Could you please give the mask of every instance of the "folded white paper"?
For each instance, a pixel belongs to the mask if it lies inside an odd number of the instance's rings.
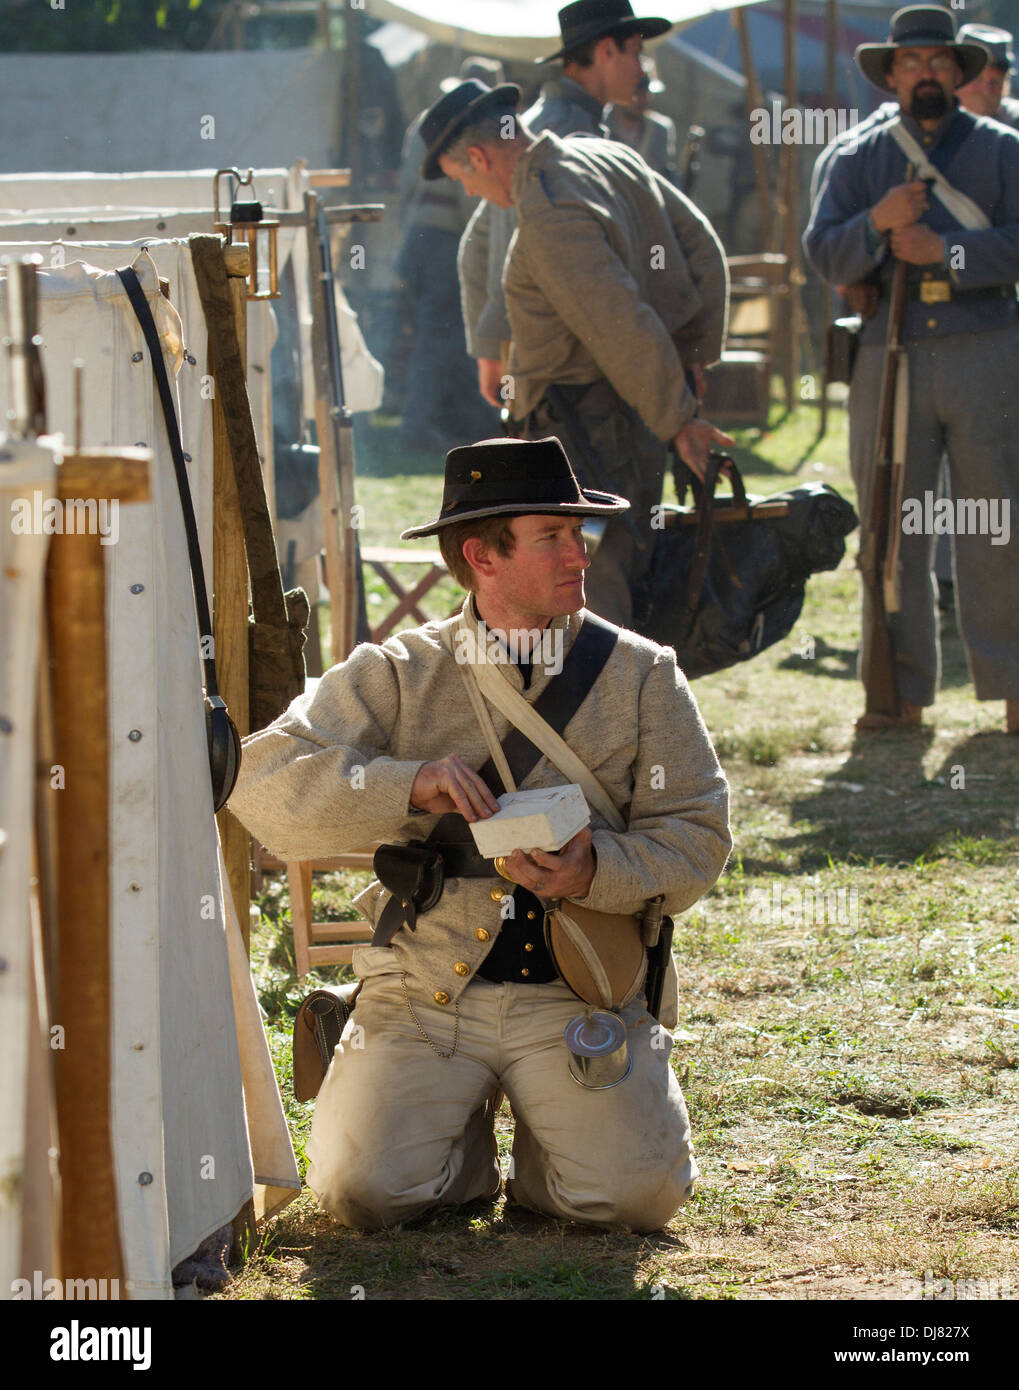
[[[501,810],[489,818],[469,824],[478,850],[485,857],[507,856],[517,849],[527,851],[537,849],[548,852],[556,852],[589,823],[590,813],[582,789],[576,783],[552,788],[504,793],[498,800]]]

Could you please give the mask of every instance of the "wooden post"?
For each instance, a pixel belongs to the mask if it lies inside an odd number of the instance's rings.
[[[329,323],[324,299],[327,271],[317,225],[318,196],[306,191],[305,199],[308,233],[309,280],[312,315],[312,352],[315,388],[316,425],[319,450],[319,480],[323,516],[326,582],[330,597],[331,663],[344,661],[354,644],[357,595],[356,557],[349,522],[353,500],[353,476],[340,457],[333,412],[340,408],[333,389],[330,348],[328,337]]]
[[[799,372],[799,359],[801,304],[800,286],[802,277],[799,265],[798,186],[798,146],[782,144],[781,149],[784,172],[782,183],[783,233],[784,249],[787,259],[788,293],[788,325],[783,366],[783,376],[787,410],[792,411],[796,402],[796,382]],[[797,0],[784,0],[784,68],[787,110],[795,108],[798,101],[796,65],[797,31]]]
[[[767,154],[763,144],[751,142],[751,146],[764,249],[768,252],[776,251],[772,213],[772,193],[769,180]],[[744,72],[747,81],[746,99],[748,127],[752,119],[752,111],[764,108],[764,100],[750,43],[745,11],[738,8],[733,14],[739,38]]]
[[[105,552],[99,535],[65,534],[52,537],[47,576],[51,695],[55,731],[54,760],[64,769],[64,785],[56,801],[58,859],[55,921],[58,983],[51,1022],[63,1029],[63,1047],[54,1049],[55,1090],[60,1144],[61,1194],[61,1267],[63,1277],[125,1281],[119,1231],[110,1110],[111,1022],[109,859],[109,752],[105,594]],[[149,498],[148,451],[132,450],[113,456],[100,450],[66,457],[56,476],[59,498],[115,498],[126,502]]]
[[[240,504],[225,418],[218,394],[214,398],[213,442],[214,496],[213,528],[214,628],[216,664],[220,691],[240,735],[249,733],[248,611],[249,607],[247,563]],[[249,950],[250,834],[226,807],[217,816],[229,884],[245,948]],[[246,279],[249,253],[246,246],[226,246],[224,257],[231,290],[238,337],[243,360],[246,340]],[[208,371],[214,373],[210,347]]]

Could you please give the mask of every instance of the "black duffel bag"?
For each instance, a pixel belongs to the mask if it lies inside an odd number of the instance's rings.
[[[816,571],[836,568],[845,553],[845,538],[859,523],[853,507],[827,484],[811,483],[766,498],[748,497],[738,467],[724,455],[712,454],[695,506],[664,509],[664,527],[657,532],[651,566],[639,591],[634,596],[634,627],[645,636],[676,649],[678,664],[690,679],[748,660],[789,633],[801,612],[807,577]],[[727,460],[731,465],[732,497],[714,496],[720,469]]]

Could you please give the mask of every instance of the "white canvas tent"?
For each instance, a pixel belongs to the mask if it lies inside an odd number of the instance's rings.
[[[211,805],[194,606],[179,498],[140,330],[111,266],[134,263],[155,313],[169,369],[183,369],[183,322],[158,289],[157,271],[171,281],[181,304],[192,303],[187,246],[171,240],[142,251],[121,247],[74,248],[100,264],[80,260],[39,276],[50,429],[75,435],[71,360],[86,361],[82,439],[92,445],[144,444],[154,451],[150,502],[122,508],[117,542],[106,549],[110,769],[111,1119],[121,1242],[129,1295],[134,1298],[171,1298],[170,1269],[254,1197],[256,1213],[271,1211],[299,1188],[299,1179],[226,877]],[[33,782],[20,761],[14,760],[2,779],[3,825],[19,852],[5,860],[4,954],[9,947],[20,969],[7,979],[3,1027],[4,1053],[23,1062],[8,1072],[1,1121],[4,1175],[45,1170],[45,1092],[32,1084],[32,1049],[24,1040],[35,1010],[29,885],[23,832],[33,824]],[[41,573],[37,544],[25,564],[16,556],[4,571],[17,621],[4,627],[2,664],[22,693],[31,692]],[[49,1221],[43,1184],[19,1199],[10,1184],[0,1217],[0,1260],[5,1290],[28,1258],[44,1259]],[[191,480],[198,517],[210,529],[213,472],[197,424]],[[15,449],[6,461],[6,496],[30,494],[38,465]],[[204,363],[200,317],[193,312],[188,332]],[[41,247],[5,244],[1,253],[17,256]],[[23,718],[21,732],[32,748],[31,721]],[[6,406],[6,380],[0,382],[0,408]]]
[[[434,41],[504,59],[539,59],[558,48],[557,6],[546,0],[487,0],[467,6],[460,0],[365,0],[364,11],[375,18],[397,22],[423,31]],[[634,7],[638,13],[661,16],[682,27],[715,12],[732,10],[761,0],[659,0],[648,0]]]

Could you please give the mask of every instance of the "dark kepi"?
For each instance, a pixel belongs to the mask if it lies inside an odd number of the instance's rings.
[[[915,47],[952,47],[962,72],[959,86],[972,81],[986,65],[988,58],[987,50],[979,44],[957,41],[954,15],[939,6],[920,5],[902,8],[892,16],[890,40],[884,44],[864,44],[857,47],[855,54],[856,62],[866,79],[884,92],[889,91],[886,80],[894,53],[898,48]]]
[[[651,39],[667,32],[672,26],[671,21],[657,17],[637,17],[627,0],[577,0],[560,10],[558,16],[562,46],[554,53],[536,61],[551,62],[590,42],[611,36],[621,41],[638,33],[643,39]]]
[[[1011,72],[1015,71],[1014,52],[1012,47],[1013,35],[1006,30],[993,26],[974,23],[967,23],[959,29],[957,37],[960,42],[975,43],[985,48],[988,54],[988,65],[1004,72]]]
[[[551,515],[612,516],[629,509],[629,501],[613,494],[580,487],[559,438],[551,437],[535,441],[504,439],[488,440],[450,450],[446,459],[442,507],[437,519],[402,532],[404,540],[437,533],[442,527],[466,520],[498,515]]]
[[[421,178],[432,182],[445,176],[437,161],[445,149],[463,129],[472,123],[498,111],[512,111],[519,105],[521,89],[513,84],[502,84],[493,88],[476,79],[470,79],[458,84],[431,107],[422,121],[420,132],[427,151],[421,167]]]

